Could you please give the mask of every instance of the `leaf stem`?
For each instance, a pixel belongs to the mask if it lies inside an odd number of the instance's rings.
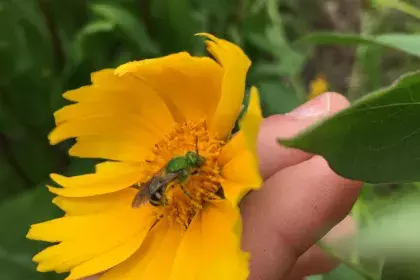
[[[378,278],[372,275],[366,271],[362,269],[361,268],[350,261],[346,259],[342,258],[336,254],[327,246],[322,242],[318,242],[318,246],[328,255],[338,260],[342,263],[358,273],[362,276],[366,278],[368,280],[380,280],[380,278]]]

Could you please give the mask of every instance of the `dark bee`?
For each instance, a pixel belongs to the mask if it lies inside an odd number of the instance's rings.
[[[196,152],[189,151],[183,156],[174,157],[159,171],[150,179],[144,183],[138,184],[138,183],[131,186],[139,190],[133,200],[132,205],[133,208],[138,207],[149,201],[151,205],[156,206],[166,205],[167,201],[165,194],[166,189],[169,183],[177,180],[181,183],[185,182],[187,180],[193,169],[198,168],[204,165],[205,158],[199,155],[198,148],[196,148]],[[183,188],[185,194],[188,196],[188,192]]]

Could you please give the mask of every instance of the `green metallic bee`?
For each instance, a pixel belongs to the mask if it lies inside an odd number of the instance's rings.
[[[167,200],[164,194],[168,184],[176,180],[180,182],[185,194],[188,196],[189,194],[182,184],[182,183],[186,181],[193,170],[204,165],[205,161],[205,158],[199,155],[198,148],[196,148],[196,152],[189,151],[183,156],[174,157],[159,171],[150,179],[143,183],[137,183],[131,186],[132,187],[138,189],[138,191],[132,202],[132,207],[135,208],[144,204],[148,201],[154,206],[159,206],[167,204]]]

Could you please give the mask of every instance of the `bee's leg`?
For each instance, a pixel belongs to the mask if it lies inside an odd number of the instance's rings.
[[[143,184],[139,182],[138,182],[134,184],[129,187],[139,190],[140,190]]]
[[[181,169],[183,170],[180,170],[178,174],[179,174],[179,179],[178,177],[179,182],[183,183],[184,182],[187,180],[190,174],[189,170],[185,169]]]
[[[191,195],[186,188],[185,185],[184,185],[190,174],[189,170],[185,169],[181,170],[180,185],[184,193],[187,197],[191,198]]]
[[[165,194],[163,194],[161,200],[162,204],[164,205],[168,205],[168,200]]]
[[[181,188],[186,196],[189,198],[191,198],[191,195],[185,187],[184,183],[182,181],[180,184]]]

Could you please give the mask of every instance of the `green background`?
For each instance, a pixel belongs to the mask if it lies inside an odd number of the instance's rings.
[[[118,0],[111,1],[59,0],[0,0],[0,259],[0,280],[64,279],[61,275],[36,273],[31,257],[45,245],[24,238],[30,224],[61,215],[51,203],[51,196],[44,187],[50,172],[77,174],[91,170],[93,162],[70,159],[66,153],[71,141],[52,147],[47,140],[47,135],[54,125],[52,113],[66,103],[60,96],[63,92],[89,83],[89,75],[92,71],[115,66],[128,61],[165,55],[170,53],[186,50],[195,55],[205,55],[203,40],[192,35],[197,32],[209,32],[240,45],[253,61],[247,80],[248,86],[255,85],[260,89],[264,116],[287,112],[307,100],[309,82],[320,73],[326,76],[330,90],[339,92],[354,100],[373,90],[389,84],[403,73],[418,69],[420,53],[420,12],[413,6],[401,6],[399,1],[283,0]],[[402,194],[419,190],[416,184],[384,184],[374,188],[365,188],[361,197],[352,213],[361,225],[368,223],[375,212]],[[344,265],[333,272],[313,279],[359,279],[358,274]],[[378,267],[353,259],[353,268],[377,271]]]

